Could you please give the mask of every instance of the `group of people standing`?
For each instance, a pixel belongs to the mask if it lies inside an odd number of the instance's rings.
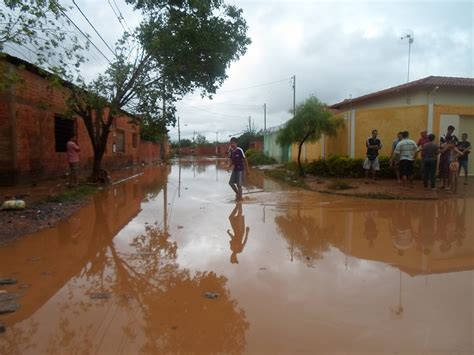
[[[432,190],[436,190],[436,171],[438,170],[442,185],[439,189],[445,189],[453,193],[457,192],[458,177],[463,169],[465,178],[464,184],[467,184],[468,168],[468,158],[471,148],[467,133],[463,133],[460,141],[454,134],[455,127],[449,126],[446,133],[440,137],[439,144],[435,143],[436,136],[433,134],[428,134],[426,130],[421,132],[418,142],[413,141],[409,136],[409,132],[405,131],[399,132],[397,138],[393,141],[390,158],[390,166],[394,169],[398,182],[404,185],[408,182],[413,182],[414,172],[414,163],[420,153],[423,162],[421,168],[423,179],[424,187],[428,189],[428,181]],[[377,130],[373,130],[371,136],[366,140],[367,154],[363,167],[365,169],[366,183],[368,183],[369,173],[372,172],[373,179],[375,179],[376,171],[380,170],[380,166],[378,158],[379,150],[383,147],[380,138],[379,140]]]

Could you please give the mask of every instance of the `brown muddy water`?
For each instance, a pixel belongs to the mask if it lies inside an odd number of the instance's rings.
[[[40,231],[0,249],[0,276],[17,278],[18,284],[0,288],[20,295],[18,312],[0,316],[7,329],[0,337],[0,354],[28,354],[247,353],[251,354],[336,353],[442,353],[473,354],[474,262],[474,199],[435,201],[379,201],[333,196],[285,187],[254,172],[250,175],[243,204],[236,205],[227,182],[229,177],[223,160],[185,161],[169,166],[147,170],[144,175],[111,188],[93,198],[91,203],[53,229]]]

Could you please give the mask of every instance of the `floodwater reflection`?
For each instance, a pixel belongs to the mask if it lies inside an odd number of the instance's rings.
[[[429,201],[377,201],[320,194],[288,187],[253,170],[245,187],[243,204],[234,204],[224,159],[183,160],[181,166],[174,164],[146,170],[144,175],[111,188],[99,195],[69,220],[0,249],[0,269],[5,277],[16,277],[20,284],[8,288],[9,292],[21,292],[20,310],[0,318],[8,327],[6,333],[0,335],[0,353],[158,353],[383,353],[387,351],[405,353],[473,353],[472,314],[474,255],[474,219],[470,218],[474,203],[472,199]],[[214,300],[202,296],[209,293],[218,296]]]
[[[237,203],[229,216],[229,220],[233,231],[233,234],[228,228],[227,233],[230,238],[230,248],[232,253],[229,261],[233,264],[238,264],[237,254],[242,252],[247,242],[250,229],[249,227],[245,227],[245,218],[243,214],[242,207],[242,203]]]

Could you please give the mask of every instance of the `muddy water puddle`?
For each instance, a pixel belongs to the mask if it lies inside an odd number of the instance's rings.
[[[473,347],[474,203],[473,199],[437,201],[378,201],[340,197],[287,188],[254,171],[249,178],[243,204],[234,204],[224,160],[187,160],[165,167],[147,170],[144,175],[108,189],[68,220],[49,230],[44,230],[0,249],[0,276],[17,278],[18,283],[0,288],[18,295],[19,311],[0,316],[7,329],[0,337],[0,354],[40,354],[93,353],[103,354],[168,353],[402,353],[472,353]]]

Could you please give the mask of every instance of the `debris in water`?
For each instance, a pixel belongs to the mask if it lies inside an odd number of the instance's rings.
[[[215,292],[205,292],[203,296],[206,298],[211,299],[216,299],[220,296],[219,293]]]
[[[110,293],[104,292],[98,292],[90,295],[90,297],[92,300],[109,299],[111,297]]]
[[[0,314],[11,313],[17,311],[20,307],[20,305],[15,302],[1,302],[0,305]]]
[[[5,324],[0,322],[0,333],[4,333],[6,330],[6,326]]]
[[[1,293],[0,296],[0,302],[3,302],[12,301],[18,298],[19,296],[18,294],[8,293]]]
[[[181,226],[181,225],[176,228],[181,229],[185,228],[183,227],[185,226]]]
[[[17,283],[17,280],[13,278],[0,278],[0,285],[4,285],[15,284]]]

